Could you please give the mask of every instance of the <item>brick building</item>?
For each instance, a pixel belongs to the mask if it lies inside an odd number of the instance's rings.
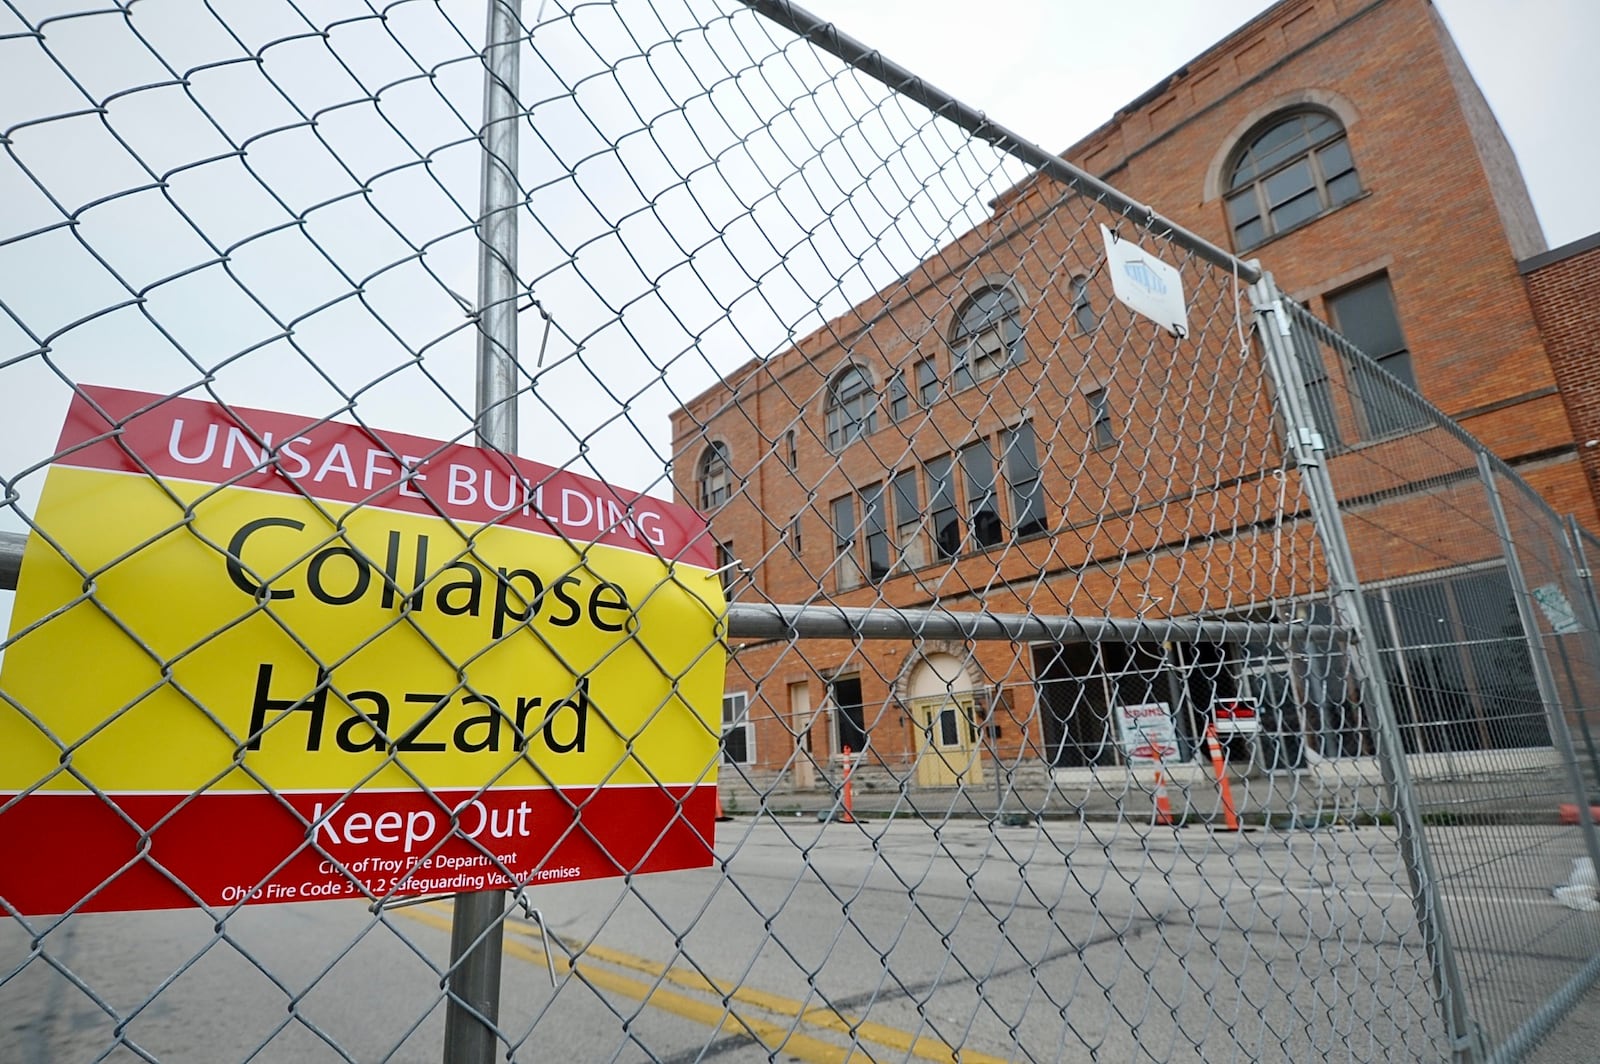
[[[1173,341],[1112,303],[1095,222],[1109,221],[1096,205],[1039,175],[996,197],[992,215],[885,290],[773,357],[746,365],[674,413],[675,486],[710,515],[714,535],[745,572],[731,587],[737,600],[1135,617],[1317,618],[1310,590],[1322,577],[1309,521],[1274,527],[1288,483],[1258,358],[1234,337],[1243,326],[1224,278],[1201,276],[1188,299],[1210,315],[1194,335]],[[1548,254],[1513,154],[1428,0],[1284,0],[1200,55],[1063,154],[1067,160],[1242,258],[1259,258],[1287,291],[1490,447],[1559,509],[1596,528],[1595,450],[1578,445],[1600,435],[1600,380],[1586,344],[1600,262],[1593,245]],[[1237,697],[1285,707],[1273,727],[1290,762],[1370,752],[1357,698],[1330,681],[1338,662],[1295,674],[1258,647],[1086,640],[1048,645],[820,641],[735,647],[727,687],[728,760],[804,789],[848,746],[897,779],[932,788],[983,781],[984,751],[1011,764],[1063,770],[1118,762],[1113,705],[1138,699],[1171,701],[1186,757],[1218,705]],[[1488,564],[1443,567],[1427,548],[1432,514],[1463,483],[1443,476],[1437,489],[1390,499],[1383,531],[1353,531],[1372,603],[1393,617],[1390,649],[1408,645],[1407,606],[1455,629],[1460,649],[1409,712],[1418,751],[1532,746],[1548,741],[1541,718],[1503,707],[1537,701],[1519,633],[1488,641],[1465,638],[1473,616],[1515,617],[1504,569]],[[1413,410],[1357,371],[1308,364],[1310,401],[1338,446],[1400,449],[1424,430]],[[1187,407],[1174,399],[1200,377],[1245,399]],[[1462,556],[1494,556],[1493,530],[1478,529],[1482,544],[1452,542]],[[1157,457],[1164,465],[1160,492],[1148,483]]]
[[[1534,304],[1535,315],[1570,418],[1581,461],[1592,490],[1600,491],[1600,234],[1594,235],[1528,258],[1519,264]]]

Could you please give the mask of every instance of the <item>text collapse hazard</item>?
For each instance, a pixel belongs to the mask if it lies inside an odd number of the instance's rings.
[[[724,663],[715,629],[724,605],[703,520],[688,509],[500,454],[333,423],[94,387],[75,401],[36,510],[36,522],[61,549],[30,537],[13,614],[13,634],[35,626],[7,649],[0,685],[20,710],[0,702],[0,800],[29,792],[0,816],[0,848],[40,860],[0,862],[0,895],[24,912],[61,912],[107,880],[86,908],[118,909],[190,904],[186,895],[142,858],[141,827],[150,829],[148,855],[210,904],[360,895],[383,878],[386,890],[421,890],[404,875],[367,878],[356,866],[407,857],[417,883],[469,855],[484,858],[483,889],[538,880],[543,868],[575,869],[570,879],[707,864]]]

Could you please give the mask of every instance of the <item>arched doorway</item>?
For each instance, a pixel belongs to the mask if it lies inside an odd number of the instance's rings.
[[[979,748],[978,691],[967,665],[954,654],[935,652],[927,655],[912,668],[905,689],[915,731],[916,777],[919,787],[950,787],[982,783],[982,767],[978,754]]]

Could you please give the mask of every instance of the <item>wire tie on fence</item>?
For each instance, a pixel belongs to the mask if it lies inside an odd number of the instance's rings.
[[[734,559],[726,564],[718,568],[708,571],[705,575],[705,579],[716,579],[720,578],[722,574],[730,570],[738,570],[739,575],[743,576],[746,571],[741,559]]]
[[[398,897],[389,897],[376,899],[369,907],[369,911],[376,913],[382,910],[403,908],[437,901],[453,899],[457,895],[451,894],[425,894],[421,895]]]
[[[543,920],[541,911],[537,908],[532,906],[526,896],[519,891],[514,897],[516,902],[537,926],[540,940],[543,946],[546,963],[552,989],[557,988],[558,983],[550,947],[550,935]]]

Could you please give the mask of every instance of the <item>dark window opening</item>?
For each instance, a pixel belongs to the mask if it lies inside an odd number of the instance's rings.
[[[854,753],[862,753],[869,745],[869,735],[866,727],[861,684],[859,676],[834,678],[830,683],[830,696],[833,703],[837,746],[840,753],[848,750]]]
[[[831,513],[835,546],[835,565],[838,587],[843,590],[859,586],[862,581],[862,572],[856,554],[857,527],[855,521],[854,496],[846,496],[833,500],[831,506]]]
[[[906,470],[897,474],[891,482],[895,533],[895,545],[903,565],[907,568],[916,568],[925,563],[920,532],[922,515],[920,510],[917,479],[915,470]]]
[[[929,514],[935,546],[941,558],[952,559],[960,552],[961,530],[956,504],[952,459],[947,455],[930,460],[926,465],[929,499]]]
[[[923,407],[931,407],[938,400],[940,389],[940,384],[934,364],[931,359],[925,359],[916,363],[915,368],[916,383],[919,400]]]
[[[1085,398],[1088,404],[1090,421],[1090,442],[1092,447],[1098,450],[1113,447],[1116,441],[1115,432],[1111,417],[1108,396],[1106,390],[1100,389],[1085,394]]]
[[[751,724],[748,718],[748,693],[736,692],[724,696],[722,704],[722,733],[721,737],[722,757],[725,762],[742,765],[751,763],[754,759],[754,747]]]
[[[903,374],[897,371],[890,379],[888,390],[889,417],[894,421],[901,421],[909,417],[911,410],[911,402]]]
[[[1037,443],[1031,423],[1025,423],[1005,432],[1001,437],[1011,509],[1013,532],[1018,538],[1043,533],[1047,528],[1044,494],[1042,488]]]
[[[967,513],[971,538],[975,548],[982,549],[999,544],[1004,539],[995,490],[995,464],[989,441],[983,440],[961,449],[960,459],[966,490]]]
[[[861,497],[862,507],[862,522],[867,558],[867,579],[876,583],[887,577],[890,571],[890,548],[882,485],[875,484],[863,489]]]
[[[1072,292],[1072,314],[1077,330],[1082,335],[1091,336],[1099,326],[1099,318],[1091,302],[1088,277],[1076,276],[1071,280]]]
[[[1329,312],[1341,334],[1375,362],[1382,373],[1362,361],[1354,362],[1355,378],[1367,435],[1377,437],[1409,431],[1431,423],[1426,410],[1396,385],[1391,376],[1413,391],[1418,391],[1410,357],[1398,320],[1388,276],[1380,275],[1325,298]]]

